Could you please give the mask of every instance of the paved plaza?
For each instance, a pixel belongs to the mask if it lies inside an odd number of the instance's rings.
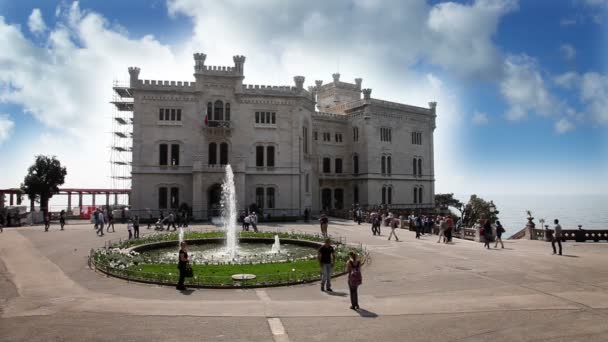
[[[455,239],[452,245],[436,244],[437,238],[428,235],[417,241],[411,231],[398,230],[400,242],[387,241],[388,229],[383,230],[382,236],[372,236],[369,226],[340,220],[331,220],[329,233],[346,237],[350,243],[363,243],[370,250],[371,262],[363,268],[363,284],[359,291],[362,310],[358,313],[349,309],[348,289],[345,277],[334,278],[334,294],[322,293],[318,283],[294,286],[259,289],[197,289],[183,293],[172,287],[130,283],[94,272],[86,265],[89,249],[103,246],[105,239],[125,238],[128,234],[124,225],[116,225],[116,232],[97,238],[91,224],[69,224],[63,232],[55,225],[46,234],[42,226],[5,229],[0,235],[0,341],[51,341],[60,340],[103,341],[449,341],[606,341],[608,334],[608,244],[565,243],[563,256],[552,256],[550,244],[538,241],[505,241],[505,249],[485,250],[480,243]],[[264,230],[289,230],[318,231],[317,225],[300,223],[262,226]],[[195,225],[194,230],[214,229],[210,226]],[[141,233],[150,233],[144,226]]]

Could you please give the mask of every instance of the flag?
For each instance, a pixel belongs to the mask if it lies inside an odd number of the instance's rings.
[[[205,126],[208,126],[208,115],[206,115],[204,121]]]

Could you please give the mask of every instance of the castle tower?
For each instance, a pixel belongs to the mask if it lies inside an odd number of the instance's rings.
[[[128,70],[130,77],[130,87],[134,87],[137,85],[139,78],[140,68],[138,67],[129,67]]]

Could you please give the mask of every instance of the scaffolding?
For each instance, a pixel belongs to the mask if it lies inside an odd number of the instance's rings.
[[[114,91],[111,103],[113,104],[112,125],[112,144],[110,150],[112,189],[131,189],[132,144],[133,136],[132,130],[133,122],[133,96],[131,88],[126,83],[114,81],[113,86]],[[121,204],[128,204],[128,198],[121,199]]]

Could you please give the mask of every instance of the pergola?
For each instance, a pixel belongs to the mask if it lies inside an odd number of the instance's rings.
[[[78,194],[78,205],[82,213],[83,205],[83,195],[88,194],[92,196],[92,206],[96,206],[96,195],[105,195],[105,205],[110,206],[110,196],[114,195],[114,205],[118,204],[118,195],[128,195],[128,203],[130,203],[130,197],[131,189],[105,189],[83,188],[61,188],[55,195],[68,195],[68,209],[72,208],[72,194]],[[9,196],[9,205],[11,206],[15,205],[15,201],[14,197],[16,194],[16,204],[21,205],[21,196],[24,195],[23,190],[16,188],[11,188],[9,189],[0,189],[0,208],[4,207],[5,194]],[[34,203],[32,200],[30,206],[33,211]]]

